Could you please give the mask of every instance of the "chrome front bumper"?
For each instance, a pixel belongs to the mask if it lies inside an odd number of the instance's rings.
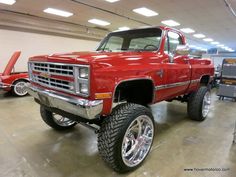
[[[58,109],[69,113],[86,119],[93,119],[97,116],[101,114],[103,107],[103,100],[98,100],[92,101],[84,99],[72,97],[73,96],[68,96],[61,94],[58,93],[51,90],[42,89],[31,85],[32,84],[28,84],[27,86],[27,90],[29,94],[35,98],[42,104],[50,108],[56,108]]]
[[[9,87],[5,85],[2,84],[4,83],[0,83],[0,94],[3,94],[7,92],[5,89]]]

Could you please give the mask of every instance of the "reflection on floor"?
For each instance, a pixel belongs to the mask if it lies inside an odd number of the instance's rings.
[[[112,176],[116,177],[120,176],[137,177],[149,176],[152,177],[201,177],[205,176],[235,177],[236,171],[236,145],[232,145],[236,111],[235,107],[236,103],[229,100],[223,101],[219,101],[215,95],[213,95],[213,104],[207,120],[203,122],[197,122],[189,120],[186,111],[186,104],[175,102],[169,103],[165,102],[152,106],[152,110],[155,117],[156,127],[155,140],[150,155],[142,166],[134,172],[123,175],[119,175],[108,168],[103,162],[98,153],[96,141],[97,137],[91,130],[87,129],[80,125],[76,126],[73,130],[65,132],[56,132],[43,123],[39,114],[39,106],[33,102],[33,98],[29,96],[24,98],[15,98],[8,95],[0,98],[0,176],[5,177],[44,177],[48,176],[59,177],[108,177]],[[214,172],[203,168],[217,168]],[[224,171],[218,171],[220,167]]]

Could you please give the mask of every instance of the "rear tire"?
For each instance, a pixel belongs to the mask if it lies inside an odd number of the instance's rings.
[[[56,130],[65,130],[70,129],[76,125],[78,123],[67,118],[54,113],[48,110],[42,105],[41,104],[40,109],[41,116],[44,122],[51,127]]]
[[[205,86],[202,86],[195,92],[191,94],[189,98],[188,103],[187,109],[189,117],[193,120],[200,121],[201,121],[205,120],[207,116],[210,109],[211,98],[209,89]]]
[[[128,103],[126,104],[121,104],[115,108],[110,116],[104,119],[101,126],[98,136],[98,148],[99,152],[103,159],[111,168],[117,172],[122,173],[126,172],[131,171],[139,167],[143,162],[147,156],[151,148],[153,142],[154,132],[154,120],[152,114],[149,109],[141,105]]]
[[[12,93],[14,96],[21,97],[26,96],[28,93],[26,89],[26,85],[27,81],[23,80],[19,80],[15,82],[14,81],[12,88]]]

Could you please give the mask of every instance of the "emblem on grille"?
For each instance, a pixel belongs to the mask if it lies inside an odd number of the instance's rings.
[[[39,74],[41,77],[50,78],[51,76],[51,75],[47,73],[41,73]]]

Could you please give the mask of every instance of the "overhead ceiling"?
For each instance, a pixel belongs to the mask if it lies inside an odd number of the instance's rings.
[[[120,27],[127,26],[131,28],[136,28],[142,26],[156,26],[161,25],[161,21],[165,20],[172,19],[182,24],[176,28],[180,29],[188,27],[194,29],[197,33],[201,33],[231,48],[236,49],[236,18],[230,9],[232,10],[236,9],[236,0],[122,0],[112,3],[110,3],[104,0],[42,0],[38,1],[34,0],[18,0],[15,4],[11,6],[0,4],[0,25],[10,25],[9,20],[12,19],[12,24],[21,23],[21,27],[28,24],[28,28],[34,28],[37,26],[43,30],[57,27],[57,30],[66,34],[71,33],[71,34],[80,33],[82,37],[84,35],[92,35],[94,39],[99,39],[110,31],[116,30]],[[49,7],[55,8],[71,12],[75,15],[65,18],[44,13],[43,10]],[[146,7],[159,13],[159,16],[147,17],[134,13],[132,10],[140,7]],[[208,49],[215,47],[208,42],[205,42],[201,39],[197,39],[192,36],[192,34],[186,34],[188,40],[190,44],[197,45]],[[111,25],[102,28],[89,23],[88,20],[94,18],[95,18],[107,21],[111,23]],[[231,6],[226,6],[227,1]],[[4,19],[4,15],[9,17]]]

